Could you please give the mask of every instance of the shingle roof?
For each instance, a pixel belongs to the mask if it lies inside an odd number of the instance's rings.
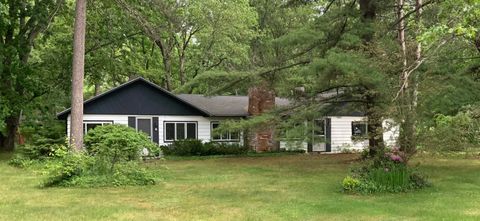
[[[130,87],[137,82],[147,85],[170,97],[171,97],[181,103],[199,111],[203,115],[207,116],[228,117],[244,117],[249,116],[248,109],[248,96],[206,96],[198,94],[173,94],[154,84],[142,78],[137,78],[110,90],[102,94],[85,101],[84,105],[91,103],[113,94],[123,88]],[[340,103],[342,104],[337,104],[328,112],[333,114],[331,116],[364,116],[363,112],[354,107],[356,105]],[[291,102],[287,99],[277,97],[275,101],[277,107],[288,106]],[[66,119],[69,114],[71,109],[69,108],[56,115],[60,119]]]
[[[201,109],[209,113],[213,116],[235,116],[239,117],[248,116],[248,96],[206,96],[198,94],[178,94],[177,96],[184,100]],[[284,106],[289,104],[289,100],[282,98],[276,98],[276,106]]]

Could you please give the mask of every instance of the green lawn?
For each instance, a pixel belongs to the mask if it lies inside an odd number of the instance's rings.
[[[288,155],[282,156],[223,158],[191,159],[181,159],[151,162],[150,166],[164,177],[160,184],[154,186],[86,189],[76,188],[56,188],[42,189],[38,187],[43,175],[7,166],[5,156],[0,161],[0,220],[480,220],[480,160],[446,159],[416,159],[421,165],[421,169],[431,176],[434,186],[418,192],[397,194],[383,194],[371,196],[347,195],[341,193],[339,184],[352,164],[351,155]]]

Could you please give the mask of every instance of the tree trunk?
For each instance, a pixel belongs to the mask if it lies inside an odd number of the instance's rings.
[[[405,33],[405,23],[403,19],[402,19],[404,16],[404,8],[403,10],[404,4],[404,0],[398,0],[398,10],[397,15],[400,20],[398,30],[398,37],[401,48],[402,56],[402,63],[403,67],[402,76],[405,76],[407,67],[407,58],[406,54],[407,48],[406,50]]]
[[[410,116],[412,108],[411,107],[411,100],[407,67],[408,63],[407,58],[407,51],[405,37],[405,22],[403,18],[404,16],[404,0],[397,0],[398,7],[397,12],[397,16],[399,20],[398,29],[398,38],[400,46],[402,57],[402,71],[400,75],[400,85],[404,85],[403,89],[400,92],[399,102],[399,106],[398,110],[402,121],[401,123],[399,140],[401,149],[404,150],[411,145],[410,142],[412,140],[411,125],[411,121]]]
[[[373,94],[367,96],[366,100],[367,104],[367,112],[366,114],[368,118],[367,121],[367,128],[369,143],[369,155],[373,157],[377,154],[382,152],[385,147],[383,137],[383,118],[381,113],[376,105],[378,98]]]
[[[367,128],[369,139],[369,155],[374,156],[379,152],[383,151],[384,147],[383,134],[383,126],[382,124],[383,120],[381,108],[379,107],[379,103],[380,95],[375,88],[367,88],[366,103],[367,112],[366,114],[368,119]],[[376,17],[376,9],[375,0],[360,0],[361,20],[363,24],[367,29],[372,30],[364,33],[362,37],[364,44],[368,46],[373,39],[374,33],[372,26],[374,21]]]
[[[413,84],[414,88],[413,93],[413,107],[416,112],[416,110],[418,99],[418,83],[419,85],[418,77],[419,79],[418,73],[414,73],[414,80]],[[423,0],[416,0],[416,18],[417,24],[420,28],[421,22],[421,18],[423,9],[422,8]],[[421,43],[417,41],[416,44],[416,60],[419,61],[422,57],[422,48]],[[420,30],[417,30],[417,35],[419,34],[418,31]],[[416,118],[415,121],[415,125],[413,126],[416,126]]]
[[[16,135],[18,130],[19,122],[19,117],[17,116],[10,116],[5,119],[6,128],[6,136],[2,136],[1,140],[2,140],[1,150],[10,152],[14,150],[15,148],[15,143]]]
[[[400,135],[400,139],[401,149],[406,153],[408,157],[412,155],[416,152],[416,135],[417,113],[418,88],[419,80],[419,74],[416,70],[409,79],[405,72],[401,80],[401,84],[405,84],[404,91],[402,91],[401,105],[400,110],[403,116],[403,121],[401,126]],[[422,7],[421,9],[422,0],[416,0],[416,20],[418,26],[421,22]],[[417,62],[422,59],[421,52],[422,51],[421,44],[417,41],[415,52],[415,58]],[[418,31],[414,34],[418,35]]]
[[[179,51],[179,72],[180,82],[182,86],[186,83],[185,72],[185,52],[183,51]]]
[[[72,105],[71,114],[70,143],[74,148],[75,150],[79,151],[83,150],[83,86],[84,74],[85,40],[86,18],[86,0],[76,0],[76,14],[74,28],[73,62],[72,67],[72,97],[71,101]]]
[[[94,88],[95,86],[94,91],[95,94],[93,95],[98,96],[101,92],[101,84],[99,83],[95,83]]]
[[[165,74],[165,89],[169,91],[173,90],[172,89],[172,87],[171,72],[172,72],[171,61],[170,57],[168,56],[163,55],[163,62]]]
[[[360,0],[359,5],[360,3],[361,19],[362,21],[365,26],[371,26],[376,16],[376,11],[375,0]],[[362,38],[367,45],[372,39],[374,34],[374,31],[367,31],[363,34]],[[371,27],[367,27],[372,30],[374,29]]]

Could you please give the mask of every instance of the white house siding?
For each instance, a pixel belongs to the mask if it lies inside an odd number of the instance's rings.
[[[210,120],[207,118],[200,116],[158,116],[159,118],[159,144],[161,145],[165,145],[170,143],[168,142],[164,142],[164,123],[167,122],[197,122],[197,139],[206,142],[210,140]]]
[[[100,115],[84,114],[84,121],[113,121],[114,124],[119,124],[128,125],[128,117],[145,118],[159,117],[159,126],[158,130],[159,140],[159,145],[165,145],[170,143],[164,141],[164,122],[197,122],[197,139],[207,142],[211,140],[211,121],[220,121],[233,118],[219,117],[215,117],[209,118],[201,116],[165,116],[143,115]],[[67,119],[67,136],[71,135],[70,134],[70,119],[71,121],[70,114]],[[243,143],[243,139],[240,139],[240,143]]]
[[[335,117],[331,116],[331,123],[331,152],[340,152],[344,149],[357,150],[361,150],[368,146],[368,140],[360,141],[355,141],[357,142],[352,141],[352,122],[357,121],[366,121],[366,117],[359,117],[349,116]]]
[[[356,141],[352,141],[352,122],[357,121],[366,121],[366,117],[346,116],[328,116],[331,120],[331,153],[338,153],[343,151],[341,150],[350,150],[359,151],[364,149],[368,147],[368,140]],[[394,146],[399,135],[398,126],[394,125],[392,120],[386,120],[383,122],[384,130],[384,141],[388,147]],[[304,142],[299,145],[298,143],[281,141],[280,144],[280,148],[289,149],[302,149],[307,150],[308,143]]]
[[[128,116],[126,115],[96,115],[86,114],[83,116],[83,120],[86,121],[113,121],[115,125],[116,124],[121,124],[128,125]],[[71,115],[68,115],[67,120],[67,136],[71,136],[70,135]]]
[[[142,115],[98,115],[84,114],[84,121],[113,121],[114,124],[119,124],[128,125],[128,116],[143,117],[159,117],[159,128],[158,132],[159,136],[159,145],[165,145],[170,143],[164,141],[164,122],[175,121],[181,121],[196,122],[198,127],[197,136],[198,139],[206,142],[210,141],[211,137],[211,121],[220,121],[234,118],[218,117],[188,116],[164,116]],[[331,129],[331,152],[334,153],[342,152],[343,149],[356,150],[362,150],[368,147],[368,141],[352,142],[352,130],[351,126],[353,121],[365,121],[364,117],[345,116],[339,117],[335,116],[331,116]],[[383,124],[385,129],[384,136],[384,140],[387,146],[394,146],[399,133],[399,127],[393,124],[393,120],[386,120]],[[285,149],[302,149],[307,150],[308,144],[305,142],[292,142],[280,141],[280,148]],[[67,136],[70,136],[70,114],[67,119]],[[240,143],[243,143],[243,139],[240,139]]]

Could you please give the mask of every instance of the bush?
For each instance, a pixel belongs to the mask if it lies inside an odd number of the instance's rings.
[[[9,162],[10,165],[23,168],[28,167],[34,164],[43,162],[43,161],[56,158],[66,153],[68,149],[67,145],[61,144],[50,144],[44,143],[46,144],[35,145],[27,144],[17,147],[16,152],[13,158]]]
[[[427,150],[444,152],[447,151],[467,151],[471,149],[478,148],[480,145],[480,106],[472,106],[464,107],[463,110],[458,113],[454,116],[449,116],[440,114],[435,116],[434,125],[432,126],[428,126],[420,127],[419,134],[419,143],[423,149]]]
[[[174,141],[171,145],[161,146],[162,153],[166,155],[187,156],[196,156],[219,155],[235,155],[244,154],[249,151],[248,147],[239,144],[235,144],[218,142],[213,142],[203,143],[198,140],[181,140],[179,141]]]
[[[342,182],[342,186],[345,191],[355,191],[358,187],[360,184],[360,180],[350,177],[352,176],[348,176],[344,178]]]
[[[211,142],[204,144],[210,146],[211,146],[210,153],[209,155],[237,155],[246,154],[249,150],[249,148],[243,145],[232,143],[212,142]]]
[[[352,169],[351,176],[347,176],[342,183],[343,190],[347,192],[355,192],[364,194],[368,194],[378,192],[402,192],[414,189],[422,188],[430,185],[426,178],[421,173],[414,169],[408,167],[404,159],[404,154],[397,149],[393,149],[385,154],[381,154],[374,159],[366,160],[363,165],[357,168]]]
[[[169,145],[161,146],[162,153],[166,155],[187,156],[191,156],[198,155],[196,156],[209,155],[205,153],[207,153],[211,150],[207,149],[211,147],[205,145],[199,140],[181,140],[179,141],[175,141],[171,144]]]
[[[140,160],[142,151],[144,148],[148,149],[150,153],[159,148],[156,144],[152,142],[144,133],[138,133],[135,129],[122,125],[114,125],[106,125],[97,127],[89,131],[85,137],[84,145],[89,154],[102,159],[112,171],[116,164],[120,162]]]
[[[139,185],[146,185],[155,184],[155,175],[141,167],[138,163],[141,158],[141,153],[143,148],[147,148],[151,152],[158,148],[145,134],[139,133],[132,128],[121,125],[107,125],[97,127],[86,134],[84,143],[87,152],[83,153],[74,153],[56,154],[60,156],[56,160],[52,160],[48,166],[49,176],[45,183],[46,187],[55,186],[76,186],[87,187],[110,186]]]
[[[68,153],[62,159],[53,160],[48,163],[47,170],[49,175],[44,184],[45,187],[52,187],[57,186],[66,187],[70,186],[89,187],[117,186],[138,185],[151,185],[156,183],[156,176],[151,172],[140,166],[137,161],[127,161],[118,163],[115,167],[112,168],[101,158],[83,153]]]
[[[70,153],[65,155],[65,156],[58,160],[53,161],[48,164],[47,169],[49,172],[49,176],[45,183],[45,186],[63,186],[71,182],[72,179],[76,177],[82,176],[90,167],[94,165],[94,159],[90,156],[80,153],[76,154],[74,153]]]

